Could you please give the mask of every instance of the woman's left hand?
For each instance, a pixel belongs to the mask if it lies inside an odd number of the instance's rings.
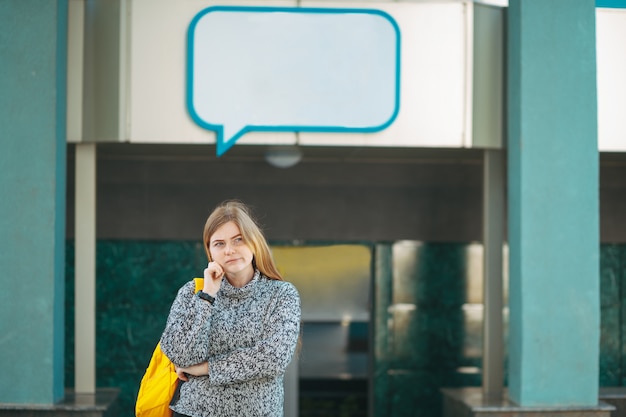
[[[203,362],[198,364],[187,367],[175,367],[175,371],[179,378],[183,381],[188,381],[188,375],[197,376],[207,376],[209,371],[208,362]]]

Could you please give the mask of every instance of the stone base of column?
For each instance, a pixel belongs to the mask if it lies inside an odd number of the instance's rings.
[[[600,400],[609,404],[616,408],[615,412],[612,413],[612,417],[626,417],[626,387],[600,387],[599,398]]]
[[[118,398],[120,390],[116,388],[101,388],[94,394],[78,394],[71,390],[66,391],[64,399],[58,403],[49,405],[35,404],[24,404],[0,403],[0,416],[5,417],[118,417]]]
[[[466,387],[464,388],[446,388],[441,390],[443,395],[443,417],[610,417],[616,407],[599,400],[597,406],[582,407],[578,406],[548,407],[522,407],[508,400],[506,391],[502,400],[492,400],[484,398],[481,387]]]

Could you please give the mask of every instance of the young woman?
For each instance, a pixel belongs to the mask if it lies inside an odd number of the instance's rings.
[[[298,341],[301,312],[299,294],[293,285],[283,280],[274,263],[267,242],[245,205],[239,202],[227,201],[216,208],[209,217],[204,228],[203,239],[209,262],[204,272],[204,289],[196,294],[193,280],[185,284],[179,291],[173,303],[161,341],[161,350],[176,366],[177,375],[185,383],[179,383],[179,394],[170,407],[176,415],[195,417],[233,416],[283,416],[283,374],[293,356]]]

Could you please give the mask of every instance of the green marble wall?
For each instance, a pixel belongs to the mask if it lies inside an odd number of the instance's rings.
[[[607,244],[601,246],[600,256],[601,304],[600,355],[600,386],[626,386],[626,257],[626,244]]]
[[[460,367],[480,367],[480,361],[463,353],[463,344],[469,331],[464,323],[462,308],[466,301],[466,245],[454,243],[413,244],[404,245],[400,252],[391,245],[376,245],[374,253],[373,332],[370,336],[374,354],[372,360],[373,384],[370,388],[375,417],[439,417],[441,413],[440,387],[479,386],[481,382],[478,374],[458,372]],[[120,417],[134,416],[134,402],[140,380],[162,330],[171,303],[178,288],[202,270],[206,262],[201,243],[183,241],[99,241],[97,245],[97,336],[96,345],[97,387],[121,387]],[[601,337],[600,382],[602,386],[626,386],[626,345],[622,341],[626,334],[626,245],[601,245]],[[66,247],[66,327],[65,380],[68,387],[74,386],[74,244],[69,240]],[[407,260],[401,268],[393,261],[394,254],[404,256]],[[353,416],[344,410],[343,417]]]
[[[399,252],[393,245],[377,245],[375,250],[374,287],[374,370],[373,399],[374,415],[378,417],[399,417],[410,416],[437,417],[441,415],[440,387],[481,386],[480,374],[460,372],[462,368],[481,367],[481,360],[466,353],[462,346],[465,341],[482,337],[475,327],[469,329],[462,319],[462,307],[467,301],[465,244],[447,243],[411,244]],[[626,273],[626,244],[605,245],[601,245],[601,335],[599,380],[601,386],[626,386]],[[402,268],[397,268],[398,256],[414,260]]]
[[[481,383],[477,375],[459,372],[459,368],[465,368],[480,365],[473,359],[463,355],[465,336],[463,306],[466,302],[466,245],[454,243],[429,243],[405,242],[401,247],[380,245],[376,247],[376,261],[382,265],[388,265],[385,269],[375,268],[375,326],[374,415],[382,417],[427,416],[437,416],[441,414],[442,399],[439,391],[441,387],[476,385]]]
[[[120,387],[120,417],[130,417],[134,415],[134,404],[140,381],[165,324],[169,309],[179,287],[202,271],[206,262],[206,256],[201,244],[181,241],[167,242],[139,241],[98,241],[96,251],[96,301],[97,305],[96,320],[96,386],[101,387]],[[66,386],[73,387],[74,381],[74,242],[67,242],[66,292]]]

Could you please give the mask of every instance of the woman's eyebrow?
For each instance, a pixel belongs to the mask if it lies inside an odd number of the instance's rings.
[[[224,239],[214,239],[209,242],[212,243],[224,241]],[[236,235],[235,235],[230,238],[230,240],[240,237],[242,237],[242,234],[240,233]]]

